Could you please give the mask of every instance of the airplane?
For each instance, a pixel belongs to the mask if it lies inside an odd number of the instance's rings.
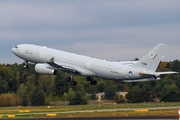
[[[28,66],[28,62],[36,63],[35,64],[35,70],[37,73],[44,74],[55,75],[57,72],[57,70],[61,70],[66,72],[70,75],[66,79],[67,83],[69,81],[71,86],[76,86],[77,82],[73,79],[72,74],[76,74],[84,76],[86,76],[86,80],[89,81],[91,85],[96,85],[97,81],[92,78],[96,77],[111,80],[119,80],[125,82],[134,82],[147,81],[160,80],[160,75],[165,74],[172,74],[179,73],[174,71],[166,72],[156,72],[156,70],[161,60],[164,56],[164,52],[167,45],[160,43],[138,61],[120,61],[122,62],[115,61],[111,61],[103,60],[78,54],[71,53],[42,46],[30,44],[20,44],[12,48],[12,52],[18,57],[24,60],[25,66],[23,67],[27,68]]]

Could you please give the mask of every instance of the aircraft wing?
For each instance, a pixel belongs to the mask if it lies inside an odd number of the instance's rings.
[[[95,76],[95,74],[89,70],[75,65],[71,65],[66,63],[61,62],[57,61],[59,62],[54,61],[54,58],[52,58],[48,61],[50,62],[46,62],[50,65],[51,65],[51,67],[57,68],[63,70],[67,72],[70,72],[75,74],[79,74],[87,76]]]

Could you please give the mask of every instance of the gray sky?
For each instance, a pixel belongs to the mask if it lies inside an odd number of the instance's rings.
[[[102,59],[113,60],[111,61],[124,60],[131,60],[137,57],[141,58],[155,46],[159,43],[163,43],[168,45],[165,55],[164,61],[172,61],[176,59],[180,60],[180,0],[30,0],[32,1],[24,0],[2,0],[0,4],[0,57],[1,55],[0,63],[20,63],[24,61],[12,55],[11,48],[18,44],[27,43],[36,44],[71,52],[77,53]]]

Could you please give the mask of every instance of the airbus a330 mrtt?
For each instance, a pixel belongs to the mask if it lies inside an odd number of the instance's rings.
[[[35,71],[42,74],[50,74],[55,75],[57,71],[57,70],[61,70],[66,71],[69,75],[70,76],[66,78],[66,81],[70,82],[70,84],[75,86],[78,83],[73,79],[72,74],[77,74],[81,75],[86,76],[86,80],[90,81],[91,85],[94,85],[98,83],[92,77],[96,77],[104,79],[115,80],[120,80],[124,82],[133,82],[144,81],[159,80],[161,74],[169,74],[178,73],[173,71],[169,72],[156,72],[156,70],[163,56],[166,45],[162,44],[159,44],[155,47],[148,53],[142,58],[138,61],[133,61],[113,62],[109,61],[81,55],[57,50],[43,46],[34,45],[30,44],[21,44],[12,48],[12,52],[17,56],[25,61],[25,67],[28,67],[28,61],[31,62],[35,63]]]

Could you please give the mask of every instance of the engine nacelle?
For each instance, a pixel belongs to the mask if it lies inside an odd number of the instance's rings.
[[[57,70],[51,69],[47,67],[50,65],[46,64],[38,63],[40,64],[36,64],[35,66],[35,70],[37,73],[46,74],[55,75],[57,72]]]

